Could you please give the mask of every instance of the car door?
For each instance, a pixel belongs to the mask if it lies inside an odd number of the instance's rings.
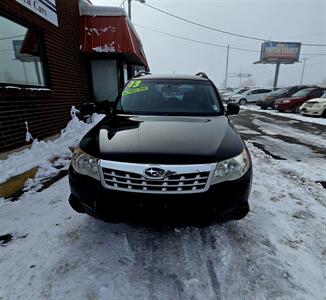
[[[256,102],[258,95],[259,89],[255,89],[257,90],[253,90],[248,93],[247,92],[246,98],[248,103],[251,102]]]
[[[266,95],[272,91],[269,89],[255,89],[257,90],[253,90],[250,94],[250,95],[248,94],[249,98],[248,96],[247,102],[255,102],[259,100],[262,96]]]

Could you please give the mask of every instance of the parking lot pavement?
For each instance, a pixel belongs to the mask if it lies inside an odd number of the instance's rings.
[[[290,119],[281,115],[270,114],[262,111],[241,110],[240,114],[230,117],[233,123],[243,138],[254,143],[256,147],[258,147],[267,153],[271,155],[276,159],[284,159],[290,161],[299,161],[308,162],[319,167],[320,163],[325,163],[326,155],[326,126],[303,121]]]
[[[41,192],[30,190],[15,202],[0,201],[0,299],[181,299],[325,299],[326,239],[326,200],[324,187],[326,170],[325,163],[325,130],[319,126],[276,117],[256,112],[242,111],[239,115],[232,117],[232,121],[245,139],[252,156],[254,168],[253,190],[250,199],[251,211],[247,217],[240,221],[207,227],[151,228],[121,224],[108,224],[73,212],[67,202],[69,191],[66,177]]]

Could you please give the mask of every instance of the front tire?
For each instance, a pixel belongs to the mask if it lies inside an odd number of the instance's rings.
[[[299,107],[297,106],[298,107],[293,107],[291,110],[292,113],[299,113]]]
[[[322,114],[321,117],[326,118],[326,109],[325,109]]]
[[[74,196],[70,195],[69,200],[68,198],[69,203],[73,210],[74,210],[79,213],[85,213],[85,211],[82,205],[81,204]]]
[[[243,98],[244,99],[240,99],[239,104],[240,105],[246,105],[247,104],[247,100]]]

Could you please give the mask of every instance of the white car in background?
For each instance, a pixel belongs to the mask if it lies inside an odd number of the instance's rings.
[[[324,92],[324,94],[320,97],[322,98],[317,98],[311,99],[307,101],[303,104],[301,106],[299,109],[300,113],[304,115],[311,116],[321,116],[326,117],[326,92]]]
[[[221,95],[223,101],[227,103],[230,99],[233,96],[241,94],[250,89],[249,87],[242,87],[244,88],[239,88],[233,91],[234,92],[225,93]]]
[[[248,103],[254,103],[262,97],[267,95],[273,91],[271,88],[252,88],[240,94],[236,94],[232,96],[229,98],[229,102],[235,102],[241,104],[239,105],[244,105]]]

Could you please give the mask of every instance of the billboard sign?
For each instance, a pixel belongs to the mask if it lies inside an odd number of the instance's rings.
[[[56,26],[58,26],[58,22],[56,4],[55,0],[15,0],[19,3],[27,8],[40,16],[50,22]]]
[[[260,62],[263,63],[278,63],[276,62],[292,64],[299,61],[300,51],[301,47],[301,43],[287,42],[283,42],[267,41],[262,44]]]

